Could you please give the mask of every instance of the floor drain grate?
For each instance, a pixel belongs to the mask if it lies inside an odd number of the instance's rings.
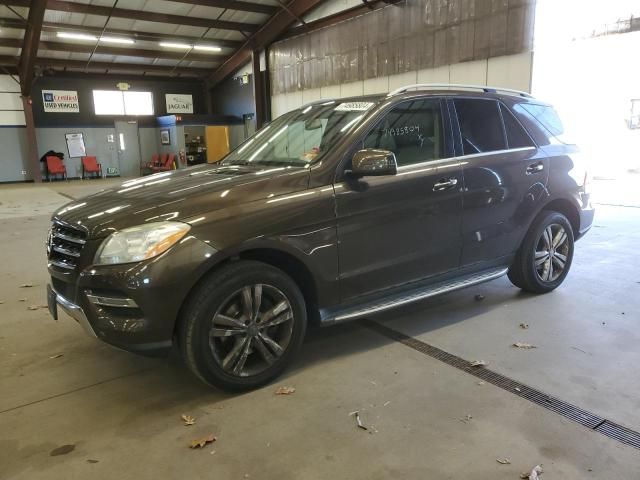
[[[484,367],[472,367],[469,361],[373,321],[363,320],[362,325],[386,337],[403,344],[413,349],[483,380],[516,395],[557,413],[586,427],[628,445],[640,449],[640,433],[609,421],[592,413],[507,377]]]

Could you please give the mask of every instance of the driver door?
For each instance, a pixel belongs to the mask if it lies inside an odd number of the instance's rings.
[[[428,97],[404,102],[393,107],[354,148],[354,152],[362,148],[384,149],[395,153],[398,164],[397,175],[354,178],[348,175],[335,185],[339,247],[340,289],[342,301],[420,280],[457,269],[460,263],[461,245],[462,185],[462,166],[453,156],[450,121],[445,102],[438,98]]]

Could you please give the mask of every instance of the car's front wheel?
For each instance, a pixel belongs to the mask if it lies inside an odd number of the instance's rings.
[[[290,362],[302,343],[307,323],[305,301],[297,285],[283,272],[267,264],[253,261],[237,261],[223,267],[208,277],[193,294],[185,308],[181,320],[180,344],[187,366],[204,382],[226,390],[234,391],[251,389],[263,385],[282,373]]]
[[[513,284],[526,291],[534,293],[546,293],[555,289],[563,282],[567,275],[571,266],[574,250],[574,239],[572,226],[567,218],[559,212],[543,211],[536,219],[525,237],[513,263],[509,270],[508,275]]]

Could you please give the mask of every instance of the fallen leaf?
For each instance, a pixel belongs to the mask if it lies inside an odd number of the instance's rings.
[[[214,443],[217,439],[217,437],[213,434],[208,435],[208,436],[197,439],[191,441],[190,448],[194,449],[197,448],[202,448],[209,443]]]
[[[52,356],[48,357],[51,359],[54,359],[62,357],[65,354],[59,353],[61,354],[56,354]]]
[[[525,323],[520,323],[520,328],[525,329],[529,329],[529,324]]]
[[[481,301],[485,299],[485,296],[480,294],[476,294],[478,295],[475,295],[475,300],[477,301]]]
[[[32,306],[28,306],[28,310],[33,311],[40,309],[40,306],[36,305],[30,305]]]
[[[473,419],[472,415],[468,414],[466,416],[459,419],[460,421],[464,423],[468,423],[469,421]]]
[[[486,361],[482,360],[476,360],[471,362],[470,361],[470,366],[473,367],[480,367],[488,365],[488,364]]]
[[[536,465],[531,471],[530,473],[522,473],[520,478],[522,479],[531,480],[538,480],[542,478],[538,475],[544,472],[540,465]]]
[[[26,298],[22,298],[18,300],[21,302],[26,302],[27,299]]]
[[[357,427],[363,430],[367,430],[369,429],[365,426],[364,426],[362,422],[358,411],[354,412],[353,413],[355,417],[357,426]]]
[[[94,464],[99,462],[99,460],[91,459],[87,459],[87,463],[89,463]]]
[[[194,425],[195,423],[195,418],[189,415],[183,414],[180,418],[184,421],[184,425],[187,426]]]
[[[276,395],[288,395],[292,394],[297,390],[293,387],[287,386],[280,386],[275,392]]]
[[[75,445],[73,444],[68,444],[60,446],[54,449],[50,452],[50,456],[54,456],[65,455],[71,452],[75,449]]]
[[[499,458],[495,460],[500,464],[505,465],[511,464],[511,463],[510,459],[506,458]]]
[[[524,349],[533,349],[537,348],[536,346],[526,343],[517,342],[512,345],[512,346],[517,348]]]
[[[35,285],[28,283],[27,283],[20,285],[20,288],[31,288]]]

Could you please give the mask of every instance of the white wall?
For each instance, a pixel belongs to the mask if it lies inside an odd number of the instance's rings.
[[[520,54],[491,58],[487,60],[480,60],[409,72],[402,74],[376,78],[345,84],[305,90],[272,96],[272,114],[273,118],[313,101],[326,98],[341,98],[345,97],[379,93],[386,93],[401,86],[418,83],[457,83],[462,84],[485,85],[507,88],[511,88],[531,92],[532,52],[526,52]]]
[[[29,169],[26,165],[27,151],[27,144],[24,115],[19,85],[8,75],[0,75],[0,182],[24,181],[28,178],[26,173]]]
[[[25,122],[19,85],[8,75],[0,75],[0,126],[24,126]]]

